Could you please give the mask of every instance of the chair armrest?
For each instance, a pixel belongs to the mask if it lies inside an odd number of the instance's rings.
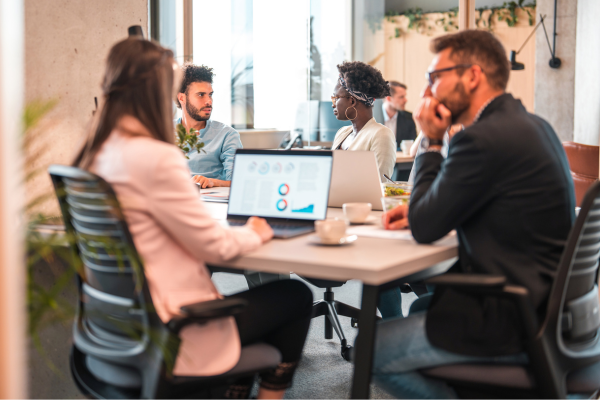
[[[450,287],[462,292],[478,294],[479,296],[502,298],[511,301],[517,308],[519,312],[519,318],[529,341],[533,341],[537,332],[538,326],[536,314],[529,298],[528,290],[524,287],[508,284],[506,277],[499,275],[473,274],[463,274],[451,273],[437,276],[423,281],[427,284],[434,285],[438,287]]]
[[[248,304],[247,300],[234,298],[228,298],[224,299],[219,299],[181,306],[180,310],[182,315],[175,317],[169,321],[168,326],[172,332],[178,333],[184,327],[190,324],[202,324],[212,319],[221,318],[236,315],[242,312]]]
[[[507,282],[506,277],[501,275],[471,274],[447,273],[449,274],[444,274],[430,278],[424,281],[425,284],[447,287],[476,288],[497,288],[505,286]]]

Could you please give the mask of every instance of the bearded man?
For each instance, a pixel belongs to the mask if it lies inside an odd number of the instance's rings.
[[[192,150],[188,153],[188,164],[193,176],[193,180],[203,188],[223,186],[230,187],[234,156],[237,149],[242,147],[239,133],[233,128],[220,122],[210,120],[213,106],[213,69],[205,66],[188,63],[182,67],[184,77],[177,98],[177,106],[182,109],[182,118],[176,121],[184,126],[188,132],[192,128],[198,135],[199,142],[205,142],[202,151]]]
[[[195,130],[199,137],[199,141],[204,143],[203,151],[191,150],[188,154],[188,165],[192,173],[193,180],[203,188],[212,187],[230,187],[234,157],[237,148],[243,148],[239,133],[232,127],[210,119],[213,105],[213,90],[212,85],[214,73],[212,68],[187,63],[182,66],[184,78],[177,97],[177,106],[182,109],[182,117],[174,122],[182,124],[189,133],[190,128]],[[250,271],[245,271],[244,274],[250,289],[276,280],[289,279],[289,274],[274,274]]]
[[[415,179],[409,207],[403,204],[385,214],[384,223],[387,230],[409,226],[418,243],[432,243],[456,229],[459,244],[459,260],[450,272],[457,274],[502,275],[508,283],[526,288],[539,320],[543,319],[555,273],[575,216],[574,190],[566,155],[555,132],[545,120],[526,111],[521,102],[505,91],[509,78],[510,68],[503,45],[488,31],[467,30],[439,37],[432,41],[431,48],[435,55],[427,73],[428,81],[415,116],[423,132],[423,152],[415,160]],[[426,311],[412,312],[407,318],[384,321],[378,325],[373,373],[376,381],[397,398],[451,398],[457,395],[445,383],[422,375],[417,371],[439,365],[463,363],[527,363],[523,331],[516,307],[504,299],[479,295],[457,287],[437,286],[428,306],[424,304],[425,298],[417,300]],[[447,159],[442,156],[443,137],[449,126],[461,123],[465,128],[450,139]]]

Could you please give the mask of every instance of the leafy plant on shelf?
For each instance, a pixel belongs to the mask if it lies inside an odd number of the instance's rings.
[[[458,6],[445,13],[442,13],[442,17],[436,20],[436,24],[441,25],[445,32],[449,32],[454,31],[459,29],[457,21],[458,15]]]
[[[476,20],[476,26],[486,28],[491,31],[493,31],[493,24],[495,20],[500,21],[505,21],[509,27],[515,27],[518,22],[518,9],[522,10],[526,12],[528,16],[528,22],[529,26],[534,26],[535,20],[532,10],[536,7],[536,1],[525,4],[525,0],[504,2],[501,7],[484,7],[477,9],[479,16]],[[483,15],[487,10],[489,13],[486,20]]]
[[[178,123],[176,127],[176,144],[183,152],[187,159],[189,158],[187,154],[191,151],[195,150],[199,153],[207,154],[204,149],[205,143],[199,141],[198,131],[190,127],[189,132],[182,123]]]
[[[534,25],[535,21],[533,10],[536,6],[536,1],[525,4],[526,0],[506,1],[499,7],[482,7],[477,9],[478,13],[476,20],[476,28],[483,28],[493,31],[494,21],[505,21],[509,27],[515,27],[519,21],[518,14],[518,10],[522,10],[528,14],[528,22],[530,26]],[[403,16],[408,19],[407,31],[413,30],[418,33],[429,35],[434,31],[429,19],[422,9],[418,7],[414,9],[409,9],[404,12],[390,11],[386,12],[385,17],[388,22],[397,23],[396,17]],[[434,21],[435,24],[442,27],[445,32],[450,32],[458,30],[458,6],[445,12],[441,12],[441,17]],[[394,37],[398,38],[407,33],[400,27],[395,27]],[[483,15],[489,10],[487,18]]]

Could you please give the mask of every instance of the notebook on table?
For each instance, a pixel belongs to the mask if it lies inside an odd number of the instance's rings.
[[[289,238],[314,231],[314,221],[326,218],[333,159],[331,151],[291,151],[238,149],[235,156],[229,199],[227,219],[231,226],[244,225],[249,217],[254,216],[265,218],[274,231],[274,236],[280,238]]]

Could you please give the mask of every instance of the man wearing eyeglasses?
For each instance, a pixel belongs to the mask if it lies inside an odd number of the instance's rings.
[[[503,275],[509,284],[526,288],[539,321],[543,317],[555,272],[574,218],[574,190],[564,150],[552,127],[544,120],[527,112],[519,100],[505,92],[510,70],[503,45],[488,31],[467,30],[433,39],[431,47],[435,55],[427,74],[427,84],[415,116],[423,131],[422,152],[415,160],[415,181],[409,206],[400,206],[386,214],[383,221],[386,229],[397,229],[409,226],[416,241],[420,243],[431,243],[456,230],[459,243],[459,260],[449,272],[459,274]],[[374,371],[375,380],[397,397],[414,398],[443,398],[456,396],[453,390],[442,382],[427,378],[416,371],[443,364],[508,362],[526,363],[523,329],[519,322],[519,312],[512,302],[474,294],[458,287],[441,287],[435,290],[426,311],[411,313],[406,319],[385,321],[378,325]],[[441,155],[444,134],[451,124],[462,124],[465,128],[450,139],[447,159]]]

